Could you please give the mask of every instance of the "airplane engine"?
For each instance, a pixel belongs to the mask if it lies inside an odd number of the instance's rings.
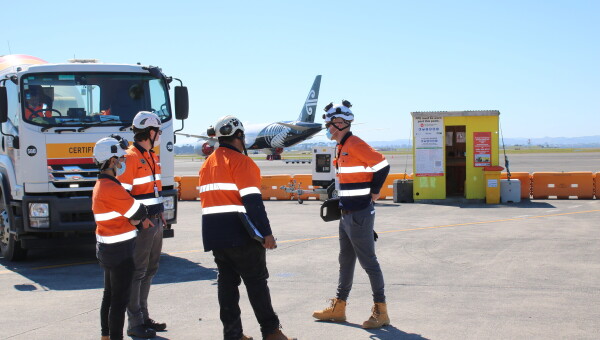
[[[202,144],[201,152],[206,156],[208,156],[214,152],[214,145],[210,145],[210,143],[208,142],[206,142]]]

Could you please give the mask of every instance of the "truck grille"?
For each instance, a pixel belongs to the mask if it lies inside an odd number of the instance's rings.
[[[94,186],[99,172],[98,168],[93,164],[78,164],[74,165],[57,164],[55,165],[48,165],[48,171],[49,181],[57,188],[90,188]]]

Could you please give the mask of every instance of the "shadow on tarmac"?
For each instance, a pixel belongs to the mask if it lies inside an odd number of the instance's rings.
[[[0,258],[0,263],[8,270],[12,271],[35,284],[21,282],[14,285],[14,289],[18,291],[56,290],[60,291],[75,290],[98,289],[103,288],[103,270],[98,264],[95,256],[84,255],[80,253],[71,257],[58,256],[58,260],[52,255],[52,264],[45,260],[41,266],[39,260],[43,253],[33,255],[32,261],[20,262],[9,262]],[[190,261],[184,258],[162,254],[160,261],[160,267],[157,274],[153,280],[153,284],[164,284],[197,281],[212,280],[217,279],[217,269],[202,266],[201,264]],[[89,253],[85,250],[84,254]]]
[[[407,333],[399,329],[392,325],[390,325],[377,329],[364,329],[364,331],[371,333],[368,339],[379,340],[427,340],[429,339],[417,334],[411,333]],[[324,322],[336,325],[356,328],[363,329],[361,325],[359,324],[348,322],[344,322],[340,323],[324,321],[315,321],[318,322]]]

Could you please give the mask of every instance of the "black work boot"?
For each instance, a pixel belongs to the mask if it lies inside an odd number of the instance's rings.
[[[167,327],[166,323],[159,323],[155,321],[152,319],[148,319],[146,320],[145,320],[143,325],[147,328],[154,329],[152,330],[159,331],[165,331]]]
[[[143,325],[139,325],[127,330],[127,335],[130,336],[141,338],[145,338],[147,339],[156,337],[156,333],[153,329],[147,328]]]

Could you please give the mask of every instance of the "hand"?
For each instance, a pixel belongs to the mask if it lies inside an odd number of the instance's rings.
[[[142,227],[143,229],[147,229],[154,226],[154,224],[149,220],[151,219],[147,218],[142,222]]]
[[[372,201],[375,201],[380,198],[380,193],[374,194],[375,193],[370,194],[372,195]]]
[[[167,227],[167,222],[164,216],[164,213],[161,213],[160,217],[162,221],[163,225],[163,229],[166,229]]]
[[[274,239],[273,235],[269,235],[264,238],[264,240],[263,247],[267,249],[273,249],[277,248],[277,246],[275,238]]]

